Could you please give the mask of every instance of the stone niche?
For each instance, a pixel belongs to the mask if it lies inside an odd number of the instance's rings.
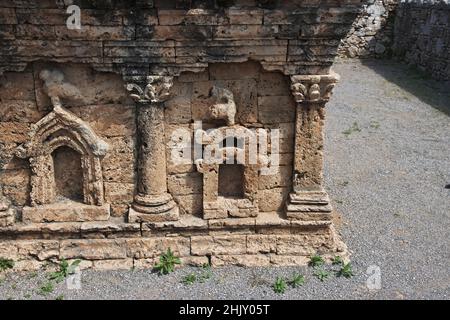
[[[0,17],[6,17],[5,38],[0,44],[0,231],[0,257],[14,259],[19,269],[38,269],[46,260],[83,259],[83,267],[100,269],[151,268],[162,252],[170,248],[187,264],[262,266],[306,264],[311,254],[320,253],[328,260],[337,254],[348,260],[348,252],[333,225],[330,201],[323,184],[323,129],[326,105],[339,78],[331,68],[341,38],[346,34],[358,12],[360,0],[332,1],[180,1],[107,1],[81,3],[83,30],[68,30],[66,24],[67,14],[63,3],[33,1],[28,9],[20,5],[0,6]]]

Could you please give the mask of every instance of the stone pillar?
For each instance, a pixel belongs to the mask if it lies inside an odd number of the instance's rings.
[[[179,210],[174,200],[167,190],[166,159],[164,132],[164,102],[169,98],[171,89],[173,82],[173,78],[165,76],[150,76],[146,78],[146,84],[142,85],[135,83],[128,84],[127,89],[132,92],[131,97],[135,100],[137,107],[137,127],[138,161],[137,194],[131,207],[129,213],[129,222],[137,222],[144,221],[152,222],[171,221],[178,220],[179,216]]]
[[[295,150],[293,180],[293,192],[290,194],[287,205],[287,217],[292,219],[316,221],[331,220],[331,213],[332,209],[328,195],[323,187],[323,150],[324,138],[323,129],[325,112],[324,108],[331,95],[335,84],[339,79],[337,74],[332,74],[328,75],[297,75],[291,77],[291,90],[297,104],[296,117]]]

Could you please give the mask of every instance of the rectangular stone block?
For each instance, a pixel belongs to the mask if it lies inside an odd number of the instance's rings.
[[[170,248],[175,255],[180,256],[190,256],[190,239],[186,237],[167,237],[163,238],[159,237],[155,238],[132,239],[126,240],[127,256],[137,259],[152,258],[156,258],[166,251]]]
[[[158,10],[159,25],[163,26],[180,25],[216,25],[220,23],[223,19],[217,12],[210,10]]]
[[[0,96],[2,97],[2,101],[5,100],[18,100],[35,101],[34,87],[34,83],[33,74],[30,72],[7,72],[0,76]]]
[[[3,40],[11,40],[15,39],[15,26],[11,25],[4,25],[0,24],[0,38]]]
[[[223,255],[244,254],[246,251],[246,235],[218,235],[216,236],[193,236],[191,239],[191,251],[192,255]]]
[[[265,124],[270,124],[291,122],[295,122],[296,107],[293,98],[289,96],[264,96],[262,97],[258,97],[258,113],[259,121]]]
[[[267,38],[270,39],[274,39],[279,30],[278,26],[274,26],[252,25],[221,25],[214,28],[214,32],[213,37],[216,40],[220,39],[235,40],[250,39],[248,40],[261,39]]]
[[[110,215],[110,208],[109,204],[101,206],[87,205],[79,203],[55,203],[47,205],[32,207],[24,207],[22,211],[22,221],[28,223],[32,222],[36,223],[45,222],[72,222],[95,221],[105,221],[109,219]]]
[[[47,240],[31,240],[27,241],[18,241],[16,244],[18,251],[17,258],[22,260],[31,259],[36,259],[40,261],[43,261],[47,259],[59,257],[59,241]]]
[[[7,43],[7,41],[4,42],[4,46],[0,47],[0,52],[3,56],[8,54],[2,51],[6,48],[11,47],[15,48],[15,53],[16,57],[20,57],[26,61],[27,61],[27,57],[34,61],[36,57],[47,58],[51,58],[56,59],[62,57],[73,57],[75,56],[82,61],[88,61],[80,59],[86,57],[102,57],[102,43],[99,41],[79,41],[57,40],[53,41],[45,40],[15,40],[15,41]],[[46,47],[46,51],[42,49]]]
[[[314,254],[317,250],[321,249],[325,250],[330,248],[333,242],[332,235],[330,234],[313,234],[297,235],[280,235],[276,237],[277,251],[277,255],[299,255],[308,256]]]
[[[228,19],[229,24],[234,25],[261,25],[263,22],[263,15],[264,11],[261,9],[242,9],[244,8],[234,9],[231,8],[226,11],[226,15]]]
[[[181,195],[198,194],[202,193],[203,187],[203,175],[198,172],[192,172],[192,173],[169,175],[167,179],[168,183],[168,189],[171,194],[176,195]]]
[[[203,209],[202,200],[203,196],[200,192],[196,194],[182,195],[174,195],[175,202],[176,201],[179,205],[181,214],[192,215],[198,216],[202,214]]]
[[[270,235],[248,235],[247,238],[247,253],[251,254],[266,253],[276,253],[277,248],[276,243],[274,240],[274,236]]]
[[[279,255],[271,254],[270,257],[270,261],[272,265],[277,266],[305,266],[309,263],[310,259],[310,256],[294,255]]]
[[[258,84],[258,96],[287,96],[291,95],[290,88],[290,82],[288,78],[281,73],[271,72],[262,72],[259,77]]]
[[[25,142],[28,138],[27,134],[30,128],[30,123],[14,122],[0,122],[0,132],[2,133],[0,136],[0,142],[5,143],[15,143],[20,144]]]
[[[29,199],[30,189],[30,177],[31,173],[29,169],[19,169],[15,170],[0,170],[0,178],[2,182],[3,186],[3,193],[7,198],[11,200],[14,205],[22,206],[28,203]],[[0,128],[1,131],[1,125]]]
[[[224,255],[212,256],[211,262],[213,267],[220,267],[226,265],[233,265],[245,267],[254,267],[269,266],[271,262],[270,261],[270,257],[265,255],[259,254],[248,254],[244,255]]]
[[[199,26],[195,25],[179,26],[141,26],[137,25],[136,28],[136,38],[139,39],[166,40],[183,40],[190,39],[198,41],[212,40],[212,26]]]
[[[61,241],[60,254],[60,258],[71,259],[80,258],[90,260],[117,259],[125,259],[127,256],[125,241],[121,239],[116,239],[112,240],[108,239],[86,239],[82,240],[65,240]]]
[[[5,259],[9,259],[14,260],[18,258],[18,254],[17,241],[0,241],[0,257],[1,257]]]
[[[55,40],[56,38],[56,34],[55,27],[46,25],[47,26],[35,25],[17,25],[15,30],[16,36],[19,39],[51,39]]]
[[[209,75],[211,80],[231,80],[254,79],[258,79],[260,75],[260,65],[255,62],[245,62],[247,63],[233,64],[225,63],[221,63],[213,64],[209,66]]]
[[[127,258],[128,259],[123,259],[103,260],[93,261],[93,269],[105,271],[106,270],[131,270],[133,267],[133,259]]]
[[[91,105],[75,107],[71,107],[70,111],[88,123],[97,134],[106,137],[117,137],[128,136],[126,137],[134,136],[136,130],[135,119],[135,107],[130,105],[112,104],[106,104],[104,105]]]
[[[131,184],[135,184],[135,150],[134,152],[135,143],[133,137],[115,137],[107,139],[107,143],[111,146],[111,148],[103,159],[102,162],[103,170],[103,174],[105,181]]]
[[[124,204],[128,204],[133,202],[134,193],[135,189],[135,184],[129,184],[109,182],[104,182],[105,190],[105,200],[109,203],[119,204],[118,203]]]
[[[166,102],[165,115],[168,123],[179,124],[186,124],[190,123],[192,118],[191,109],[191,102],[190,97],[183,96],[179,96],[173,98]]]
[[[259,190],[279,188],[282,187],[290,187],[292,184],[293,174],[293,170],[292,166],[279,166],[277,171],[275,174],[267,175],[259,175],[258,186]]]

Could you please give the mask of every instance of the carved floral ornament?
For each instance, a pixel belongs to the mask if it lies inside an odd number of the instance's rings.
[[[170,91],[173,85],[173,76],[148,76],[146,79],[147,84],[143,87],[137,83],[131,83],[127,84],[126,88],[130,93],[131,98],[136,102],[145,103],[154,103],[163,102],[170,98]]]
[[[291,76],[291,91],[297,103],[308,102],[327,102],[330,98],[335,85],[339,79],[339,75],[335,74],[328,75],[299,75]]]

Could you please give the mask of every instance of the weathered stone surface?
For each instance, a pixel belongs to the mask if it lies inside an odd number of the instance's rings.
[[[381,57],[388,56],[392,53],[391,48],[394,43],[394,21],[395,11],[398,5],[399,1],[395,0],[374,0],[364,5],[361,11],[353,23],[352,27],[344,39],[342,39],[339,51],[340,56],[353,58],[358,57],[366,58],[369,57]],[[344,17],[338,13],[340,12],[335,9],[331,16],[327,16],[327,20],[331,18],[337,22]]]
[[[200,194],[202,191],[202,175],[196,171],[192,173],[169,175],[168,178],[168,189],[171,194],[175,195],[179,195]]]
[[[103,136],[109,138],[113,137],[132,136],[135,134],[135,110],[134,106],[115,104],[108,104],[104,105],[91,105],[71,108],[70,110],[89,124],[94,131]]]
[[[179,207],[181,212],[181,214],[189,215],[200,216],[203,210],[202,200],[203,198],[202,194],[191,194],[187,195],[174,195],[174,198],[177,203],[179,203]]]
[[[270,266],[270,260],[269,256],[265,255],[256,255],[220,255],[212,257],[212,264],[214,267],[218,267],[226,265],[234,265],[246,267],[266,266]]]
[[[271,254],[270,257],[270,261],[272,265],[279,266],[298,266],[307,265],[310,260],[310,256],[292,255],[277,255]]]
[[[190,255],[190,238],[177,237],[173,238],[167,237],[165,238],[158,238],[138,239],[134,239],[126,240],[127,255],[136,259],[153,258],[158,257],[161,253],[165,252],[170,248],[176,255],[185,257]]]
[[[437,80],[443,80],[449,83],[450,79],[450,58],[448,54],[450,47],[450,41],[447,30],[450,26],[449,10],[450,6],[449,2],[436,0],[426,1],[417,1],[400,2],[396,8],[396,11],[393,36],[384,38],[377,42],[386,47],[382,54],[388,53],[392,50],[394,56],[402,60],[411,65],[415,65],[419,70],[427,73]],[[378,50],[382,51],[380,46],[375,46],[374,50]],[[394,19],[388,19],[388,23],[392,23]],[[385,10],[389,11],[393,4]],[[383,21],[378,22],[383,24]],[[392,44],[391,48],[388,47]]]
[[[277,249],[277,244],[275,240],[274,242],[273,236],[269,235],[248,235],[247,238],[247,253],[251,254],[266,253],[276,253]]]
[[[40,267],[45,260],[83,259],[83,268],[108,269],[152,268],[161,253],[170,248],[187,264],[200,264],[253,266],[303,263],[302,257],[321,250],[325,256],[344,249],[334,233],[327,203],[307,192],[322,192],[323,107],[329,99],[337,77],[329,74],[340,40],[349,30],[359,2],[308,1],[299,3],[284,1],[255,2],[246,0],[225,6],[208,1],[155,1],[82,3],[82,30],[69,30],[66,25],[67,14],[53,1],[8,1],[0,6],[0,142],[0,203],[5,203],[0,209],[0,256],[12,257],[22,269]],[[213,137],[222,135],[219,154],[223,160],[236,160],[243,154],[240,137],[229,136],[229,144],[222,141],[229,128],[242,130],[252,138],[279,131],[279,150],[272,135],[267,146],[268,154],[259,154],[254,164],[208,164],[204,151],[213,147]],[[197,120],[202,120],[202,141],[194,141]],[[374,45],[375,53],[390,51],[383,41]],[[264,140],[249,155],[265,150]],[[263,174],[267,168],[276,165],[280,167],[269,175]],[[176,163],[173,155],[184,155],[186,162]],[[179,134],[183,130],[188,140],[181,151],[184,140]],[[279,164],[269,155],[278,154]],[[249,150],[250,141],[244,141],[245,150]],[[443,24],[442,16],[432,18]],[[194,145],[198,147],[195,154],[190,149]],[[437,51],[446,49],[437,43]]]
[[[133,268],[133,259],[123,259],[103,260],[93,261],[93,269],[98,270],[129,270]]]
[[[7,208],[3,208],[4,210],[1,208],[3,204],[0,201],[0,228],[2,228],[10,226],[14,224],[15,220],[15,212],[11,209]]]
[[[0,244],[0,257],[1,257],[5,259],[17,259],[18,257],[18,250],[16,242],[12,241],[1,241]]]
[[[327,251],[327,249],[330,249],[333,244],[333,238],[331,234],[307,234],[305,235],[283,235],[277,236],[276,240],[277,248],[277,254],[282,255],[300,255],[307,256],[312,254],[319,250]]]
[[[110,182],[131,184],[135,182],[135,141],[134,137],[115,137],[106,139],[111,146],[111,149],[103,159],[102,161],[103,169],[103,174],[106,181]]]
[[[16,205],[23,206],[28,203],[29,199],[30,187],[29,189],[30,181],[30,171],[27,169],[21,169],[17,170],[0,170],[0,177],[2,181],[3,187],[3,193],[7,198],[11,199],[12,204]]]
[[[93,206],[69,202],[71,203],[57,203],[43,206],[27,207],[23,208],[22,218],[24,222],[31,222],[35,223],[44,222],[62,222],[105,221],[109,219],[110,213],[110,208],[109,204],[102,206]]]
[[[270,212],[279,211],[283,210],[286,200],[290,191],[290,188],[274,188],[276,189],[260,190],[258,193],[258,204],[260,211],[265,212]]]
[[[208,255],[215,254],[213,255],[230,254],[244,254],[246,251],[246,236],[239,235],[235,235],[223,236],[218,235],[216,236],[193,236],[191,239],[191,253],[194,255]]]
[[[114,221],[96,222],[87,222],[81,223],[80,227],[81,237],[84,238],[89,238],[93,239],[98,238],[104,238],[137,237],[141,237],[141,228],[140,224],[125,223],[121,221]]]
[[[124,259],[127,257],[126,243],[125,240],[118,239],[112,240],[87,239],[85,240],[62,240],[60,246],[60,258],[70,259],[73,258],[80,258],[90,260]]]
[[[37,260],[42,261],[46,260],[50,258],[58,258],[59,254],[59,242],[50,240],[48,241],[21,241],[17,243],[18,256],[16,257],[19,259],[24,260],[32,258],[36,258]]]
[[[293,122],[295,118],[295,105],[292,97],[288,96],[265,96],[261,97],[258,97],[258,118],[261,123],[266,124],[284,123],[289,122]],[[275,104],[278,108],[272,108]]]

